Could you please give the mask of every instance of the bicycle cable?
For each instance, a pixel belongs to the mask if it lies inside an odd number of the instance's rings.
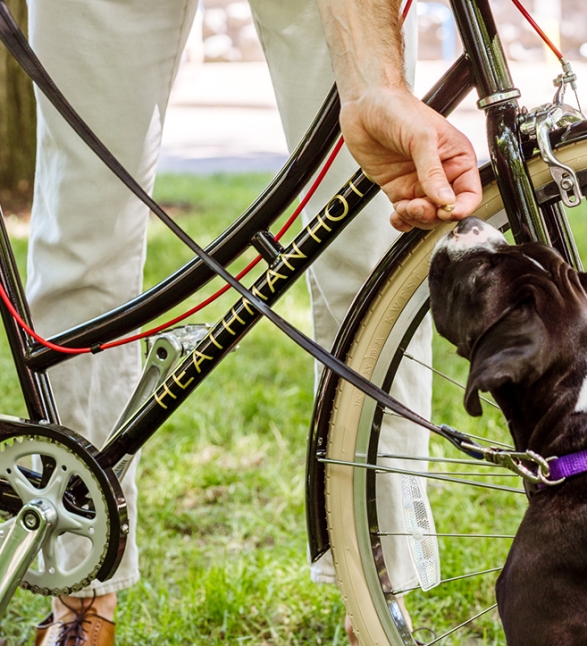
[[[209,297],[189,310],[171,320],[132,336],[123,338],[115,341],[97,345],[100,351],[135,342],[158,333],[184,320],[209,305],[232,288],[227,284]],[[96,352],[96,348],[84,347],[72,348],[52,343],[34,331],[22,318],[17,311],[1,283],[0,284],[0,298],[9,310],[11,315],[22,329],[40,344],[52,350],[66,354],[80,354]],[[324,165],[310,188],[290,217],[274,237],[277,242],[285,235],[297,219],[322,182],[337,156],[344,143],[344,138],[341,136],[335,145]],[[263,258],[259,255],[234,277],[239,280],[246,276]]]
[[[512,0],[513,3],[520,12],[533,28],[540,37],[553,53],[560,61],[564,61],[564,57],[562,53],[537,23],[528,11],[522,4],[520,0]]]

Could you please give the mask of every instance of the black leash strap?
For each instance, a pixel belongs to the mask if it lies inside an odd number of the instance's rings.
[[[234,278],[229,272],[187,235],[143,189],[110,152],[75,111],[57,87],[34,53],[4,1],[0,0],[0,39],[24,70],[79,136],[120,180],[172,230],[208,267],[222,278],[255,308],[304,350],[329,369],[383,406],[403,417],[445,438],[460,450],[474,458],[483,459],[483,453],[474,449],[477,445],[464,434],[449,427],[435,425],[411,410],[353,370],[336,357],[325,350],[282,318]]]

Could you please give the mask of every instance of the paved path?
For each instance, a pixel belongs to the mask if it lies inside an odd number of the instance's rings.
[[[185,64],[180,70],[168,110],[159,167],[163,171],[197,173],[263,171],[277,172],[287,158],[287,149],[267,68],[264,63],[210,63],[199,65]]]
[[[163,137],[163,144],[159,169],[164,171],[206,174],[216,172],[277,171],[287,158],[287,152],[268,72],[265,63],[211,63],[200,65],[186,63],[180,71],[172,96]],[[512,76],[523,94],[521,104],[531,107],[551,100],[555,91],[550,81],[559,73],[557,67],[549,68],[544,64],[530,63],[511,63]],[[488,159],[482,115],[475,106],[476,97],[471,93],[450,119],[472,140],[480,160]],[[416,94],[421,97],[432,85],[446,66],[442,61],[424,61],[418,64]],[[582,103],[587,110],[587,63],[572,63],[578,75]]]

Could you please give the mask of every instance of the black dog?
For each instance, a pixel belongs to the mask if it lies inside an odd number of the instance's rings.
[[[467,218],[438,243],[430,267],[431,308],[437,328],[471,364],[464,402],[469,415],[481,415],[479,391],[490,391],[506,417],[517,450],[530,449],[544,457],[566,456],[587,450],[587,275],[574,270],[553,250],[536,242],[512,247],[499,232],[478,218]],[[546,486],[530,497],[529,504],[496,587],[498,606],[509,646],[587,646],[587,474],[578,474],[555,486]]]

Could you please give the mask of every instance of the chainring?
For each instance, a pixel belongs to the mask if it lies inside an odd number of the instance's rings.
[[[125,501],[117,479],[110,470],[103,470],[96,460],[97,450],[85,439],[64,427],[0,418],[0,543],[8,533],[16,514],[23,504],[40,499],[48,501],[57,510],[57,519],[49,531],[38,556],[21,581],[21,586],[37,594],[59,596],[85,589],[93,579],[105,580],[113,574],[122,556],[128,532]]]

